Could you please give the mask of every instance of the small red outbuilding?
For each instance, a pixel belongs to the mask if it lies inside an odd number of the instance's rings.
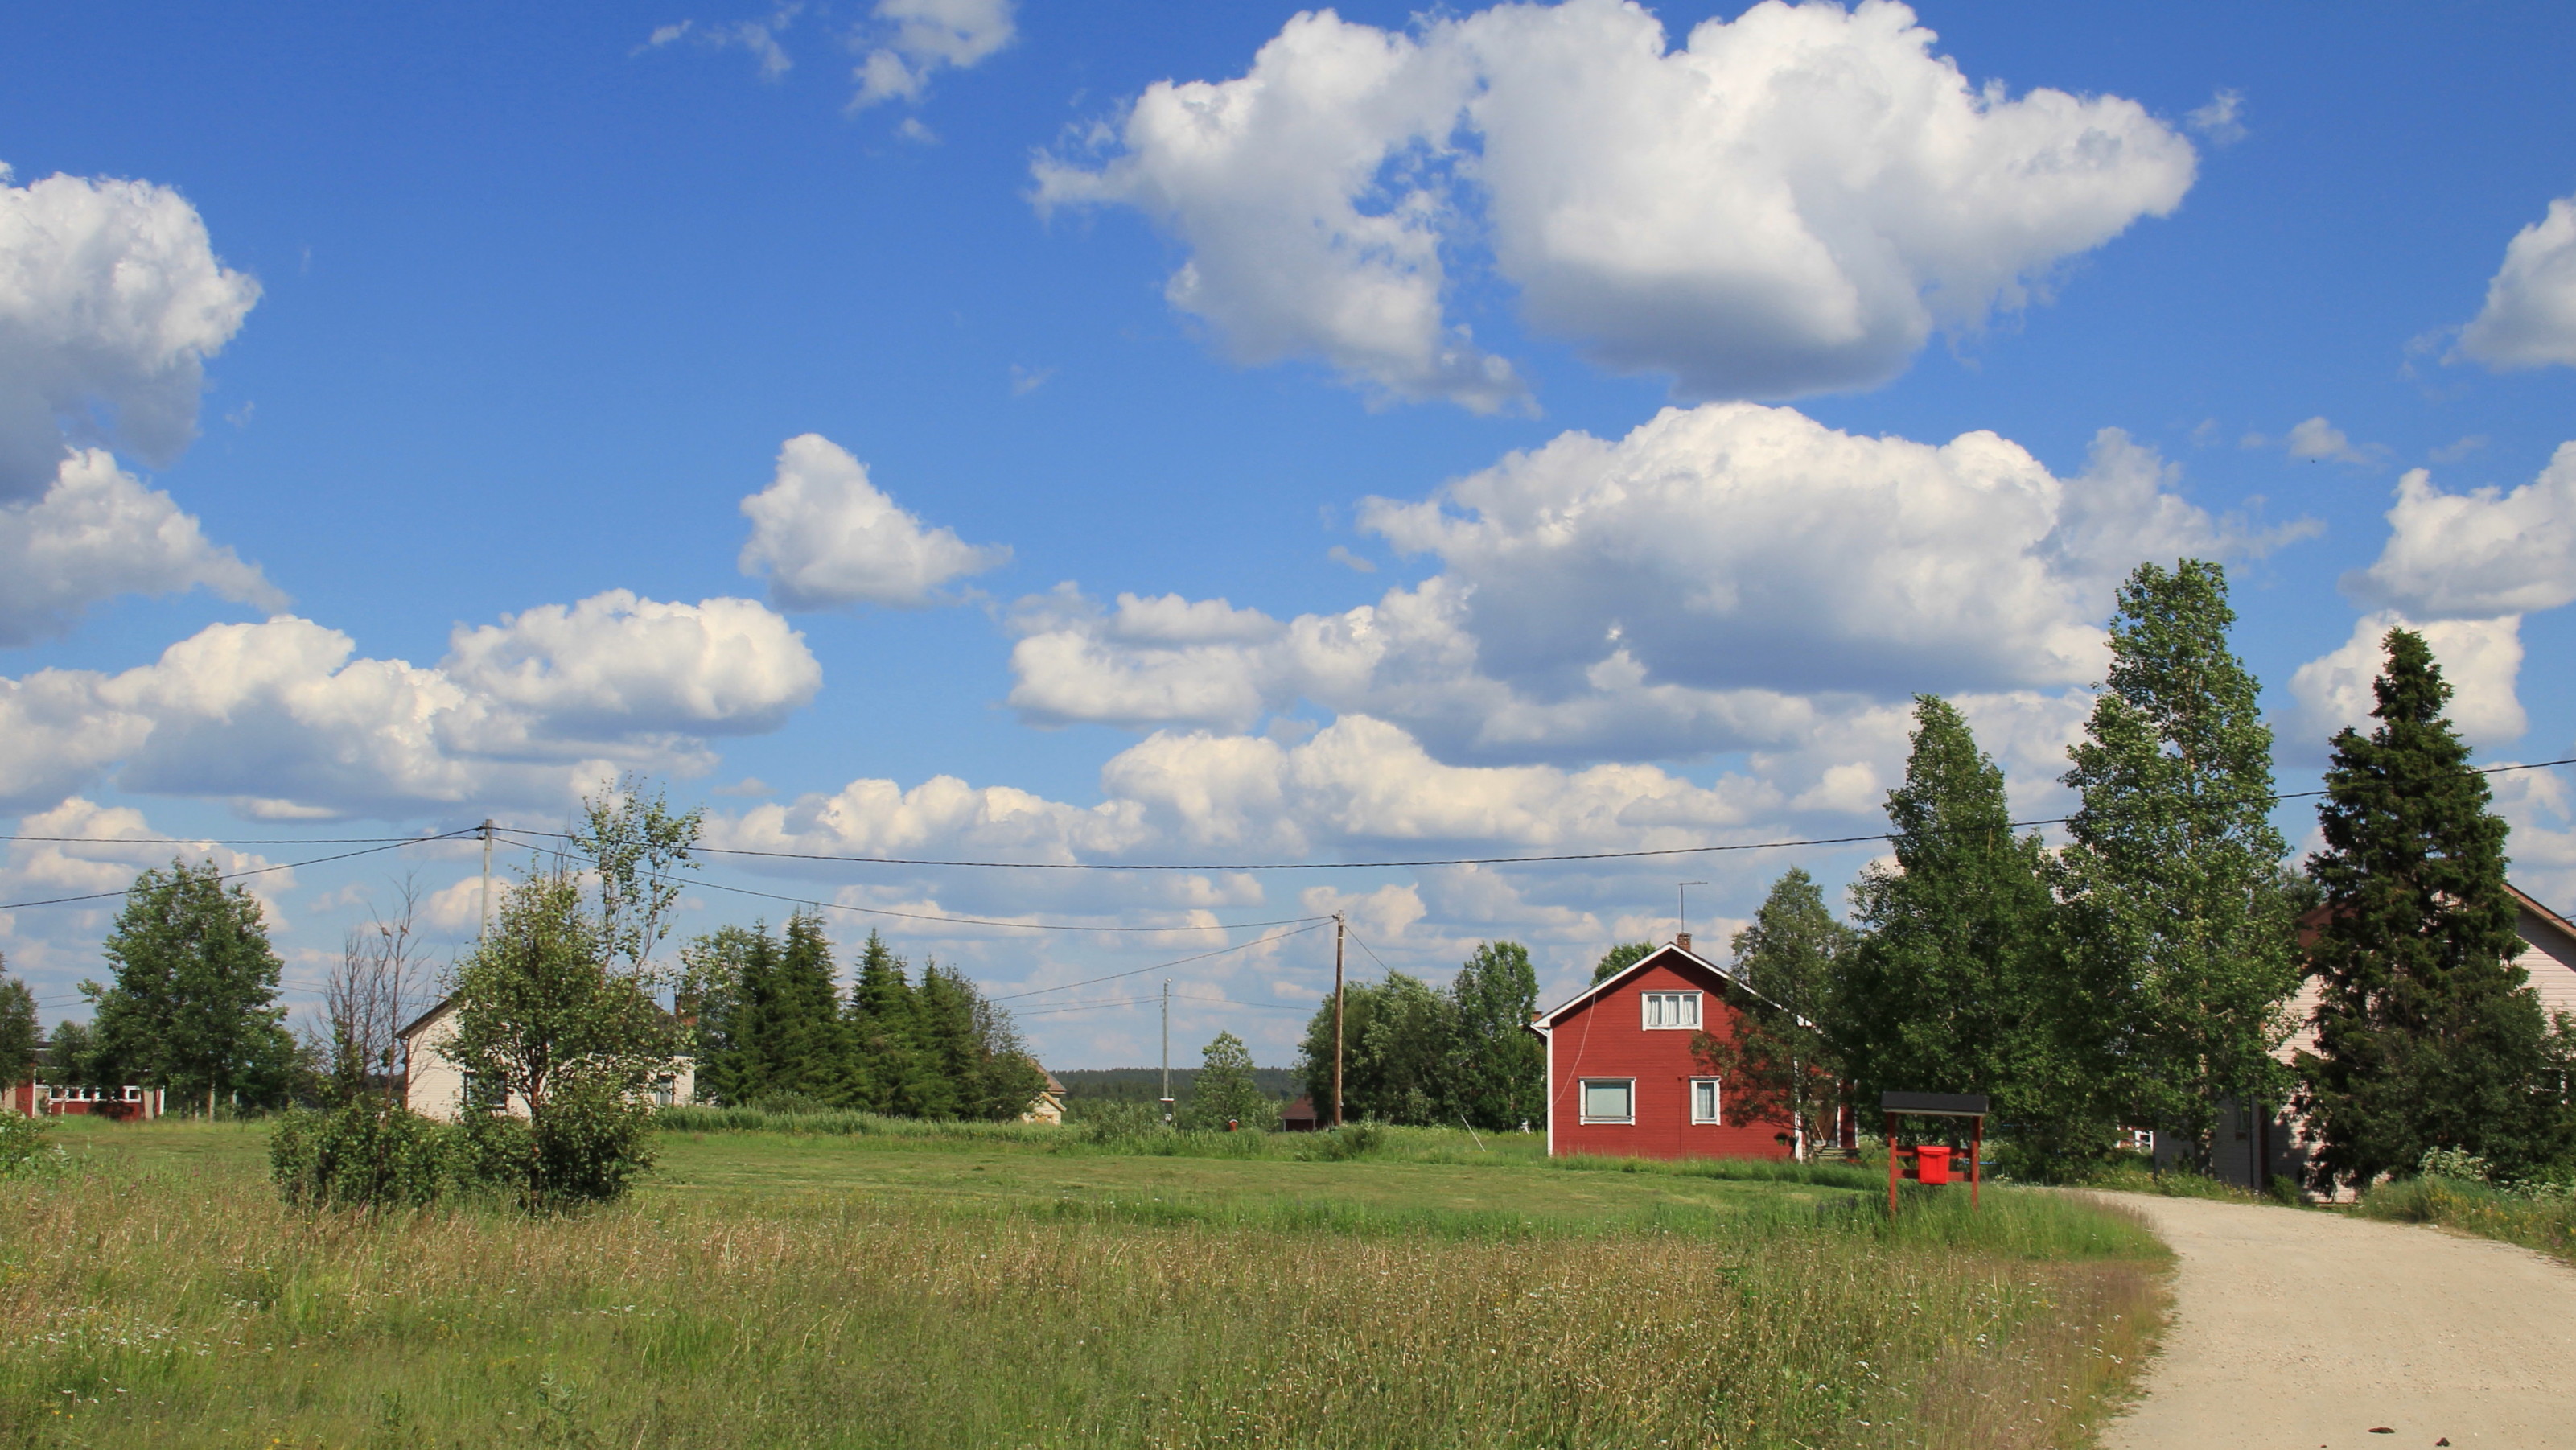
[[[1701,1031],[1728,1038],[1748,989],[1719,967],[1691,952],[1686,935],[1530,1022],[1546,1045],[1549,1154],[1665,1158],[1708,1157],[1789,1158],[1794,1151],[1783,1124],[1730,1114],[1726,1082],[1710,1074],[1691,1049]]]

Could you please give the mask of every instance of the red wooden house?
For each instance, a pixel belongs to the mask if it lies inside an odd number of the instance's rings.
[[[1729,1109],[1727,1084],[1696,1059],[1691,1046],[1702,1031],[1726,1039],[1750,990],[1716,965],[1694,954],[1686,934],[1554,1009],[1535,1015],[1529,1027],[1546,1043],[1550,1156],[1574,1154],[1662,1158],[1708,1157],[1789,1158],[1794,1145],[1783,1123],[1751,1120]]]

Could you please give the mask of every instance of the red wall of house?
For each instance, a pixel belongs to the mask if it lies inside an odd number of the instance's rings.
[[[1691,1124],[1688,1080],[1708,1075],[1691,1055],[1694,1031],[1643,1027],[1643,993],[1695,989],[1702,994],[1702,1030],[1722,1038],[1731,1035],[1737,1010],[1725,1001],[1714,975],[1659,962],[1616,988],[1560,1017],[1553,1032],[1549,1107],[1552,1129],[1551,1153],[1655,1158],[1726,1157],[1786,1159],[1793,1154],[1782,1123],[1747,1123],[1738,1116],[1729,1086],[1721,1081],[1719,1124]],[[1578,1081],[1586,1077],[1634,1077],[1634,1124],[1582,1124]]]

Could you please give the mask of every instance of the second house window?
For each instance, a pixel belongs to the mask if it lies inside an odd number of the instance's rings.
[[[1648,1029],[1697,1029],[1701,1026],[1700,992],[1651,992],[1643,994],[1643,1026]]]

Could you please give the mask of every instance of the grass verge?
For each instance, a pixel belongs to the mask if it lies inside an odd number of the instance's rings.
[[[2158,1252],[2139,1221],[2058,1195],[1991,1190],[1979,1215],[1955,1195],[1922,1194],[1891,1222],[1868,1194],[1824,1187],[1512,1169],[1462,1176],[1500,1204],[1457,1209],[1442,1194],[1463,1175],[1441,1164],[1081,1162],[1083,1175],[1166,1174],[1159,1206],[1118,1208],[1119,1190],[1066,1191],[1049,1153],[1007,1140],[882,1142],[840,1161],[879,1176],[806,1189],[662,1184],[611,1210],[544,1222],[470,1210],[392,1217],[285,1211],[258,1176],[253,1129],[160,1130],[171,1151],[92,1152],[58,1181],[11,1184],[0,1217],[0,1445],[87,1446],[245,1442],[263,1445],[1389,1446],[2035,1447],[2075,1443],[2128,1381],[2158,1322]],[[932,1192],[895,1172],[1020,1176],[1003,1192]],[[701,1158],[789,1151],[774,1135],[724,1135],[691,1146]],[[1552,1196],[1609,1193],[1606,1226]]]
[[[2576,1198],[2560,1194],[2537,1195],[2491,1185],[2433,1176],[2420,1176],[2378,1184],[2363,1192],[2357,1208],[2362,1217],[2435,1225],[2533,1248],[2576,1263]]]

